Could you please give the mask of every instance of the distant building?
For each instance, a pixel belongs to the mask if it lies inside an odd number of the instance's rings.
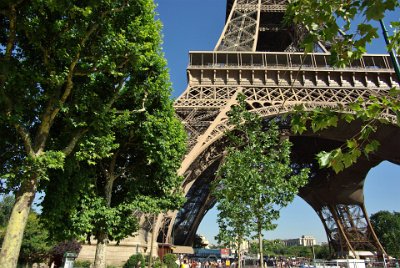
[[[312,236],[306,236],[304,235],[300,238],[292,239],[282,240],[285,246],[312,246],[317,244],[316,241],[316,239]]]

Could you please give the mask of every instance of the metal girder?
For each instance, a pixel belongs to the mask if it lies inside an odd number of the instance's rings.
[[[257,43],[258,27],[259,29],[261,0],[236,0],[233,4],[230,14],[226,23],[222,34],[214,50],[227,51],[255,51]]]
[[[306,55],[296,52],[304,30],[299,26],[287,27],[282,26],[282,18],[288,1],[280,0],[228,0],[226,24],[214,51],[202,52],[191,52],[189,56],[188,79],[188,87],[174,103],[175,111],[185,126],[189,136],[188,151],[183,161],[178,173],[185,178],[182,187],[188,200],[182,210],[170,213],[168,223],[163,230],[165,240],[159,242],[171,242],[188,245],[192,242],[198,226],[206,212],[213,206],[214,200],[210,194],[210,183],[215,177],[215,172],[220,162],[226,143],[224,135],[227,128],[227,113],[236,102],[236,97],[239,92],[244,93],[249,110],[265,118],[291,113],[297,105],[302,105],[306,111],[324,107],[335,109],[340,108],[340,112],[351,112],[346,106],[362,97],[368,103],[368,98],[373,95],[387,94],[392,87],[400,85],[387,55],[366,55],[343,70],[329,66],[329,53],[311,53]],[[313,147],[308,144],[298,147],[296,154],[299,159],[308,159],[304,163],[294,161],[294,165],[307,165],[313,167],[313,177],[309,184],[298,194],[313,207],[323,222],[331,249],[338,255],[355,254],[357,250],[369,248],[384,252],[370,225],[363,203],[362,192],[366,172],[385,158],[400,164],[398,153],[400,144],[391,138],[400,134],[399,130],[386,125],[381,127],[375,138],[383,142],[375,158],[360,160],[354,168],[337,176],[316,169]],[[291,137],[295,145],[304,142],[320,143],[318,149],[326,149],[354,135],[355,126],[342,125],[338,127],[339,131],[332,130],[321,133],[318,137]],[[381,119],[387,119],[395,125],[397,119],[391,110],[381,112]]]
[[[284,0],[230,0],[227,5],[227,17],[224,29],[215,47],[214,51],[292,51],[302,51],[299,44],[306,32],[304,28],[298,25],[290,27],[284,24],[283,19],[288,2]],[[323,51],[328,52],[320,42],[319,45]]]
[[[190,74],[188,87],[174,103],[175,110],[187,129],[190,141],[189,146],[190,151],[184,161],[183,170],[187,168],[196,157],[215,141],[222,137],[227,129],[227,118],[226,113],[235,102],[236,95],[240,90],[246,97],[246,101],[250,109],[261,116],[266,117],[289,113],[298,105],[303,105],[306,111],[322,107],[345,110],[347,105],[361,98],[367,100],[372,95],[387,94],[391,87],[399,85],[386,55],[367,55],[361,59],[345,69],[337,69],[327,65],[327,54],[310,54],[306,56],[300,53],[262,53],[220,52],[216,54],[212,52],[190,53],[191,61],[189,67]],[[381,117],[396,123],[396,117],[390,110],[382,112]]]
[[[347,257],[351,255],[358,258],[357,252],[361,250],[378,251],[379,254],[386,254],[382,246],[377,238],[369,221],[364,205],[332,204],[327,206],[323,206],[317,213],[321,219],[324,225],[330,245],[335,252],[337,257]]]

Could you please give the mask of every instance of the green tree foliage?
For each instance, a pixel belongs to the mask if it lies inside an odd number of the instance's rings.
[[[378,21],[384,18],[387,11],[399,10],[400,2],[396,0],[386,0],[346,1],[336,0],[332,1],[302,0],[291,0],[287,9],[286,20],[290,23],[303,25],[308,33],[304,40],[305,53],[314,51],[315,44],[319,41],[330,47],[331,61],[332,66],[344,67],[350,64],[353,60],[358,59],[366,52],[366,45],[379,36]],[[348,106],[352,113],[344,112],[340,108],[338,114],[329,109],[317,109],[312,112],[304,112],[302,107],[298,107],[297,112],[292,119],[292,130],[296,133],[301,133],[308,129],[316,132],[331,127],[336,127],[340,120],[350,123],[356,120],[363,122],[357,134],[340,147],[328,152],[320,152],[317,156],[321,167],[330,167],[337,173],[354,164],[362,154],[367,156],[378,149],[379,142],[371,138],[371,134],[377,131],[379,124],[393,123],[383,119],[382,115],[390,109],[397,117],[397,125],[400,125],[400,109],[399,92],[396,88],[389,91],[382,91],[366,100],[360,99]],[[397,20],[390,22],[393,33],[390,39],[390,44],[387,49],[399,52],[400,36],[400,24]]]
[[[314,248],[304,246],[285,246],[281,240],[263,240],[263,250],[264,256],[273,257],[277,257],[281,256],[288,257],[302,257],[312,259],[313,257],[312,250],[314,249],[315,257],[318,259],[327,259],[330,257],[329,246],[327,245],[316,245],[312,247]],[[253,242],[250,246],[251,253],[257,254],[259,250],[259,246],[258,242]]]
[[[220,230],[217,240],[227,242],[234,242],[240,246],[242,239],[255,232],[259,239],[261,260],[263,251],[262,246],[262,230],[273,230],[277,226],[272,222],[279,218],[279,210],[290,203],[297,193],[299,188],[307,183],[309,170],[305,168],[293,169],[291,164],[290,153],[291,144],[287,138],[282,137],[279,130],[279,119],[262,119],[257,115],[247,111],[244,96],[239,95],[239,105],[233,107],[229,115],[229,124],[234,129],[227,134],[231,145],[228,149],[224,160],[217,173],[218,177],[214,184],[213,191],[218,203],[218,223]]]
[[[144,268],[145,266],[145,258],[140,254],[134,254],[136,255],[132,255],[123,266],[123,268]]]
[[[399,245],[400,237],[400,213],[398,212],[380,211],[371,215],[370,220],[376,234],[383,247],[384,247],[387,253],[391,256],[398,258],[400,257],[400,243]]]
[[[0,262],[8,267],[15,267],[30,207],[37,189],[50,189],[55,173],[60,172],[60,178],[68,179],[74,168],[78,167],[77,161],[84,163],[79,170],[83,175],[73,179],[75,194],[80,192],[79,186],[87,186],[88,209],[95,208],[96,214],[103,210],[105,218],[97,220],[101,226],[109,226],[112,221],[120,224],[118,217],[125,215],[131,207],[109,211],[110,198],[97,199],[97,193],[104,197],[113,189],[129,185],[131,189],[140,177],[147,193],[154,182],[155,194],[173,195],[172,188],[179,184],[179,179],[172,170],[177,166],[176,159],[180,157],[183,150],[183,131],[174,115],[171,102],[169,80],[165,61],[160,50],[160,23],[154,21],[154,5],[152,0],[83,1],[46,0],[20,1],[2,1],[0,5],[0,131],[2,138],[0,142],[0,175],[3,190],[16,192],[16,201],[4,241],[0,257]],[[121,167],[126,163],[137,176],[129,182],[122,180],[118,182],[120,169],[100,175],[102,171],[113,165]],[[91,214],[87,212],[83,217],[81,229],[85,228]],[[72,201],[57,201],[70,208],[76,198],[72,197]],[[145,204],[150,198],[141,198],[137,203]],[[75,181],[91,178],[91,184]],[[160,201],[166,207],[173,201]],[[120,238],[119,234],[110,233],[112,238]]]
[[[92,263],[91,262],[86,260],[87,261],[81,261],[79,260],[74,262],[74,267],[81,268],[91,268]]]
[[[178,258],[177,259],[177,255],[173,254],[169,254],[171,253],[167,254],[163,257],[163,261],[167,267],[168,268],[178,268],[178,264],[176,262]]]
[[[327,259],[331,258],[331,253],[328,245],[326,244],[318,246],[316,246],[314,247],[315,251],[315,255],[316,259]]]
[[[328,0],[316,1],[318,0],[291,0],[288,7],[286,15],[286,20],[292,23],[304,25],[308,33],[304,41],[304,47],[307,52],[313,52],[315,44],[319,41],[329,45],[331,54],[331,64],[340,67],[344,67],[348,65],[355,59],[359,59],[366,51],[366,46],[379,36],[378,22],[385,17],[386,11],[393,11],[400,6],[400,3],[396,0],[376,0],[354,1]],[[394,33],[391,38],[391,43],[388,48],[388,51],[394,49],[400,52],[399,48],[400,40],[399,36],[400,24],[397,20],[390,23]]]
[[[49,250],[51,249],[52,245],[52,240],[50,239],[48,231],[39,220],[39,215],[34,212],[31,212],[28,218],[27,226],[24,233],[24,237],[22,242],[21,249],[19,257],[19,263],[29,264],[46,262],[49,254]]]
[[[263,240],[263,252],[264,256],[276,256],[285,255],[283,251],[286,247],[282,241],[278,239],[274,239],[276,240]],[[250,245],[251,253],[256,254],[259,252],[259,243],[257,242],[252,242]]]
[[[36,262],[43,262],[47,260],[49,249],[52,247],[51,242],[49,242],[49,237],[48,230],[40,223],[38,214],[32,210],[29,215],[25,232],[20,251],[18,262],[22,264],[32,264]],[[4,238],[7,225],[15,200],[14,196],[10,195],[5,195],[0,202],[0,242],[2,242]]]
[[[11,214],[12,208],[14,204],[15,200],[14,196],[12,195],[5,195],[0,198],[2,198],[0,202],[0,227],[3,228],[7,226],[8,221]]]

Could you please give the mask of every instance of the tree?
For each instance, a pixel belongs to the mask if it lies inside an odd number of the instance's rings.
[[[27,226],[25,230],[24,237],[23,239],[19,256],[19,262],[24,264],[30,265],[34,263],[38,263],[45,262],[48,257],[50,250],[52,246],[52,242],[49,236],[48,230],[40,223],[38,214],[35,212],[31,212],[28,218]]]
[[[185,133],[183,127],[175,116],[170,95],[170,84],[165,62],[160,52],[160,25],[154,22],[153,5],[146,5],[136,17],[142,26],[151,28],[147,33],[150,39],[146,49],[149,59],[140,63],[134,67],[144,70],[145,80],[138,84],[137,78],[126,82],[126,87],[132,87],[132,94],[128,93],[113,101],[118,113],[111,113],[109,117],[103,117],[102,128],[111,129],[113,146],[108,150],[108,154],[98,159],[93,158],[93,152],[98,153],[98,151],[79,144],[74,158],[68,160],[69,165],[64,168],[67,172],[50,175],[51,180],[46,185],[46,194],[43,213],[48,223],[52,223],[51,230],[53,234],[60,234],[65,238],[94,236],[97,241],[95,267],[106,267],[106,246],[109,241],[118,241],[137,232],[139,219],[145,213],[157,214],[164,211],[178,208],[184,200],[180,190],[181,178],[176,173],[185,149]],[[58,201],[68,197],[72,199],[68,206]],[[145,103],[136,96],[145,91]],[[69,225],[65,225],[65,218],[70,219]],[[71,198],[71,189],[77,194]],[[64,181],[65,187],[59,188]]]
[[[137,255],[132,255],[127,261],[124,265],[123,268],[132,268],[137,267],[144,268],[145,266],[145,258],[140,254],[135,254]]]
[[[249,222],[251,212],[247,209],[246,205],[240,203],[240,198],[236,198],[232,193],[230,188],[224,186],[225,182],[218,180],[218,186],[219,190],[214,190],[214,194],[218,202],[217,207],[218,211],[217,222],[219,228],[219,232],[215,238],[219,244],[236,250],[238,260],[238,267],[242,268],[242,246],[245,239],[251,235],[252,228]],[[237,205],[233,207],[232,202]]]
[[[177,268],[178,266],[179,265],[175,262],[179,259],[178,258],[176,254],[169,253],[167,254],[163,257],[163,261],[166,265],[167,268]]]
[[[328,245],[326,243],[325,245],[315,246],[315,255],[316,259],[329,259],[331,257],[331,253]]]
[[[396,0],[372,0],[358,1],[324,0],[320,1],[316,0],[290,0],[286,14],[286,22],[303,25],[308,31],[303,43],[306,52],[313,52],[314,46],[317,42],[321,42],[329,47],[331,55],[331,64],[338,67],[344,67],[349,65],[353,60],[361,58],[366,51],[366,46],[374,39],[379,37],[379,29],[372,24],[384,19],[386,11],[393,11],[400,6],[400,3]],[[400,24],[397,20],[390,23],[393,30],[393,34],[390,39],[390,43],[388,47],[388,51],[395,50],[400,53]]]
[[[18,262],[28,264],[26,265],[32,264],[36,262],[40,262],[45,261],[48,256],[48,252],[52,244],[48,241],[48,237],[49,238],[47,229],[39,222],[39,218],[38,214],[34,211],[29,213],[26,229],[21,246]],[[4,238],[6,226],[12,210],[15,200],[14,196],[10,195],[4,195],[0,203],[0,242],[2,242]]]
[[[5,195],[2,198],[1,202],[0,200],[0,227],[6,227],[8,220],[11,214],[12,208],[15,201],[15,198],[11,195]]]
[[[281,208],[289,204],[294,198],[299,188],[307,183],[309,168],[294,169],[291,163],[290,154],[291,144],[287,138],[282,137],[279,130],[279,118],[263,119],[245,109],[245,96],[239,95],[239,106],[234,106],[229,116],[229,125],[234,129],[228,133],[228,138],[231,144],[222,164],[217,173],[219,179],[215,181],[214,192],[218,203],[218,222],[220,229],[219,239],[223,241],[235,238],[239,246],[242,239],[252,232],[256,233],[259,241],[260,262],[263,268],[263,230],[272,230],[277,226],[272,222],[279,218],[279,212]]]
[[[39,215],[35,211],[31,211],[28,217],[28,220],[21,247],[19,256],[18,263],[23,264],[30,265],[34,263],[38,263],[46,261],[48,257],[49,253],[52,243],[49,238],[49,234],[47,229],[41,224],[39,220]],[[10,208],[5,211],[11,212],[11,209],[14,202],[13,196],[5,196],[0,204],[1,208],[8,207]],[[4,237],[4,232],[0,232],[0,241],[3,241]],[[0,227],[5,229],[6,223]]]
[[[327,259],[330,257],[329,246],[327,245],[315,245],[311,248],[306,246],[285,246],[281,240],[264,240],[263,242],[264,256],[279,256],[294,257],[292,256],[298,257],[313,258],[313,252],[314,250],[316,259]],[[251,253],[256,254],[259,250],[259,244],[256,242],[252,242],[250,246]]]
[[[379,240],[389,255],[399,258],[400,256],[400,246],[398,242],[400,239],[400,213],[398,212],[380,211],[371,215],[370,220],[376,234]]]
[[[112,156],[98,161],[96,165],[79,162],[75,159],[68,159],[65,171],[50,175],[51,179],[46,188],[46,194],[43,204],[43,216],[53,235],[59,239],[79,238],[84,239],[94,236],[97,241],[97,247],[95,259],[95,267],[101,267],[106,265],[105,254],[106,246],[109,241],[119,241],[128,236],[132,236],[138,229],[139,218],[146,213],[155,214],[172,209],[176,209],[183,203],[183,197],[179,188],[181,178],[176,174],[184,149],[183,142],[185,137],[183,129],[177,119],[169,119],[173,110],[171,105],[156,105],[157,109],[148,108],[147,120],[132,121],[130,125],[124,125],[119,128],[115,126],[116,140],[120,146],[112,151]],[[64,203],[60,200],[69,200]],[[149,114],[154,111],[154,115]]]
[[[331,65],[337,67],[344,67],[350,64],[353,60],[361,58],[366,51],[366,45],[379,36],[378,29],[373,23],[383,22],[386,11],[393,11],[400,7],[399,0],[389,0],[343,1],[339,0],[329,1],[325,0],[321,1],[291,0],[288,6],[286,16],[286,21],[291,24],[299,24],[305,27],[307,34],[303,41],[306,53],[313,52],[315,43],[321,42],[330,48]],[[378,94],[365,99],[360,99],[346,108],[352,109],[352,113],[342,113],[341,109],[335,112],[328,108],[324,109],[316,109],[311,112],[304,112],[303,107],[298,107],[297,112],[292,118],[292,130],[296,133],[301,133],[310,128],[314,132],[331,127],[336,127],[339,119],[349,123],[359,119],[362,123],[359,131],[354,137],[350,138],[341,147],[328,152],[320,152],[317,156],[321,167],[332,167],[335,172],[339,172],[355,163],[362,154],[368,155],[378,149],[379,145],[378,141],[370,138],[371,134],[376,132],[380,123],[390,123],[386,120],[382,119],[381,115],[389,109],[397,116],[397,126],[400,121],[400,109],[399,92],[396,88],[386,92],[382,91]],[[400,24],[397,20],[390,23],[394,33],[389,39],[388,51],[393,55],[391,59],[395,59],[395,52],[400,53]],[[399,72],[397,72],[398,79],[400,80]]]
[[[282,253],[284,250],[285,246],[282,241],[277,239],[278,240],[263,240],[263,247],[262,245],[263,250],[263,254],[264,256],[268,256],[283,255]],[[251,253],[256,254],[259,252],[259,242],[255,242],[251,243]]]
[[[117,149],[121,147],[114,126],[130,125],[148,129],[149,138],[144,144],[149,151],[158,148],[163,144],[151,145],[158,135],[149,128],[175,120],[171,111],[163,113],[146,112],[156,106],[170,107],[170,87],[166,79],[165,64],[160,51],[160,24],[154,21],[154,5],[152,0],[85,1],[37,0],[29,1],[19,0],[15,1],[3,1],[0,6],[0,133],[2,137],[0,144],[0,175],[3,191],[15,193],[16,199],[2,246],[0,262],[6,268],[15,267],[30,208],[37,189],[45,189],[44,182],[54,179],[50,174],[51,170],[72,170],[67,165],[78,166],[74,161],[66,159],[71,157],[91,165],[105,158],[112,159]],[[154,151],[149,161],[164,160],[169,154],[161,154],[158,159]],[[173,187],[173,180],[166,180],[164,185],[160,180],[160,186]],[[127,110],[127,102],[132,103]]]

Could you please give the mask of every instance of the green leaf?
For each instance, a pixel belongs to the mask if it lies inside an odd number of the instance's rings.
[[[380,146],[380,142],[376,140],[373,140],[369,142],[369,143],[365,145],[364,150],[365,154],[367,155],[373,152],[377,151],[378,147]]]
[[[346,114],[342,114],[342,119],[343,119],[348,123],[350,123],[354,121],[355,120],[355,116],[353,114],[345,113]]]
[[[332,152],[321,151],[321,152],[317,154],[317,159],[320,166],[321,167],[326,167],[330,166],[330,164],[332,156],[331,157]]]
[[[349,149],[353,149],[358,147],[358,144],[356,140],[355,139],[351,139],[346,141],[347,145],[347,146]]]

